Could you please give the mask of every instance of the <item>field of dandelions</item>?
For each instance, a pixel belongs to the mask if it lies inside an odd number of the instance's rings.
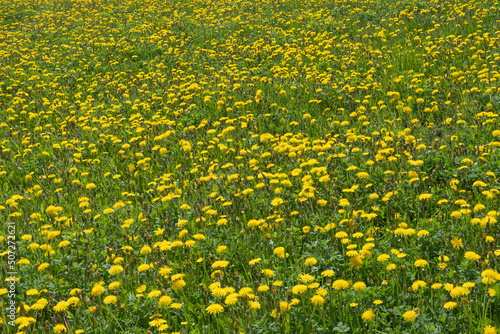
[[[500,3],[496,0],[193,0],[158,1],[150,0],[0,0],[0,303],[0,333],[237,333],[496,333],[500,325],[500,248],[499,244],[500,154]],[[15,272],[15,297],[10,293],[11,272]],[[7,308],[12,301],[17,309],[13,321]]]

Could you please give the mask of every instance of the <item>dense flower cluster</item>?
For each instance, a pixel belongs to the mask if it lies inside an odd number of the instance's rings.
[[[500,5],[493,0],[474,1],[270,0],[228,0],[160,1],[0,0],[0,221],[16,224],[17,317],[13,328],[0,316],[0,332],[39,333],[214,333],[231,332],[300,333],[363,332],[413,332],[496,333],[499,326],[500,294],[499,198],[500,188],[500,71]],[[7,277],[7,230],[0,230],[0,271]],[[0,282],[1,311],[5,316],[9,298],[7,281]]]

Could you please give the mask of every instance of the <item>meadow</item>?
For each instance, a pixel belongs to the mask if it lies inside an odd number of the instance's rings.
[[[498,0],[172,0],[0,0],[0,313],[0,333],[167,333],[174,334],[236,333],[497,333],[500,323],[500,248],[499,244],[500,164],[500,5]]]

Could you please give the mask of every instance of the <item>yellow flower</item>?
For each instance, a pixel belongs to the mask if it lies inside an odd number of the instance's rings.
[[[142,264],[138,267],[138,271],[141,272],[146,271],[150,269],[150,265],[145,263],[146,264]]]
[[[404,320],[407,322],[414,322],[416,319],[416,312],[412,310],[408,311],[406,311],[403,315]]]
[[[497,334],[497,329],[494,327],[487,325],[484,329],[484,334]]]
[[[224,268],[228,266],[229,262],[230,261],[215,261],[212,265],[211,267],[214,269],[220,268]]]
[[[454,238],[451,242],[453,246],[453,248],[463,248],[464,246],[463,242],[461,241],[463,240],[457,237],[454,237]]]
[[[59,312],[61,312],[66,311],[69,306],[69,304],[65,301],[61,301],[57,303],[55,307],[54,305],[54,311]]]
[[[118,300],[116,296],[112,295],[108,295],[110,296],[105,297],[103,301],[106,304],[116,304]]]
[[[340,279],[338,280],[337,280],[332,283],[332,287],[336,290],[343,290],[349,288],[349,283],[347,281]]]
[[[63,209],[62,207],[54,206],[51,205],[47,207],[45,211],[46,211],[46,213],[52,216],[57,216]],[[65,330],[67,329],[64,326]]]
[[[140,253],[142,255],[147,255],[147,254],[151,253],[151,247],[147,246],[149,245],[145,245],[141,248]]]
[[[428,262],[427,261],[422,259],[417,259],[419,260],[416,260],[414,264],[416,267],[420,267],[422,268],[428,265]]]
[[[465,253],[464,256],[466,259],[472,262],[479,260],[482,257],[480,256],[474,252],[470,251],[469,251]]]
[[[360,281],[355,283],[354,282],[353,288],[354,290],[360,292],[358,291],[362,291],[366,289],[366,284],[364,282]]]
[[[210,304],[206,309],[207,313],[212,314],[218,315],[216,314],[223,312],[224,310],[223,306],[219,304]]]
[[[421,280],[416,280],[412,285],[412,291],[416,291],[415,292],[421,289],[426,287],[427,285],[427,283]]]
[[[280,310],[282,312],[286,312],[290,310],[290,303],[289,303],[285,301],[281,301],[279,304]]]
[[[218,246],[216,250],[218,254],[219,253],[220,253],[226,250],[227,250],[227,246],[223,245],[219,245],[221,246]]]
[[[284,200],[280,198],[275,198],[271,203],[272,206],[278,206],[284,203]]]
[[[267,285],[261,285],[256,289],[260,292],[265,292],[269,290],[269,286]]]
[[[160,296],[161,295],[161,291],[159,290],[155,290],[151,291],[148,295],[148,298],[155,298]]]
[[[171,304],[172,300],[170,296],[165,295],[163,296],[159,299],[159,305],[162,306],[167,306]]]
[[[378,262],[387,262],[385,261],[389,260],[390,256],[386,254],[382,254],[378,256],[377,259]]]
[[[67,329],[65,325],[63,324],[57,324],[54,328],[54,332],[57,333],[63,333],[67,332]]]
[[[171,287],[174,290],[182,290],[186,285],[185,281],[183,279],[179,279],[174,281]]]
[[[305,260],[305,265],[308,266],[314,266],[318,262],[314,257],[310,257]]]
[[[124,270],[122,266],[120,265],[114,265],[109,269],[108,273],[111,275],[115,275],[120,273]]]
[[[315,277],[309,274],[305,274],[307,273],[303,274],[299,274],[300,281],[303,283],[309,283],[313,281],[314,281]]]
[[[17,265],[21,266],[24,265],[29,265],[30,263],[31,262],[27,259],[23,258],[24,259],[20,259],[17,263]]]
[[[255,310],[257,310],[261,308],[261,304],[259,302],[255,301],[249,301],[249,305],[250,309]]]
[[[375,314],[373,310],[371,309],[368,310],[362,313],[362,320],[365,322],[370,322],[374,320],[375,318]]]
[[[333,277],[335,274],[336,273],[332,270],[326,270],[322,272],[321,275],[321,276],[326,277]]]
[[[121,283],[117,281],[116,281],[114,282],[113,282],[108,285],[108,289],[112,291],[117,290],[121,285]]]
[[[311,303],[315,306],[321,306],[325,303],[325,299],[322,296],[318,295],[314,295],[311,299]]]
[[[105,290],[101,283],[96,283],[92,289],[90,293],[91,296],[100,296]]]
[[[424,193],[423,193],[419,195],[419,200],[422,201],[432,198],[432,194]]]
[[[444,308],[446,309],[450,309],[450,310],[455,308],[458,304],[455,302],[448,302],[444,304]]]
[[[354,267],[358,269],[362,266],[363,262],[362,258],[359,256],[354,256],[350,258],[350,264]]]
[[[300,284],[295,286],[292,289],[292,293],[295,294],[302,294],[308,290],[307,286]]]

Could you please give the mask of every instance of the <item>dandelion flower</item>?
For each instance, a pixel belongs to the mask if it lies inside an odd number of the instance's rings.
[[[261,304],[259,302],[255,301],[249,301],[249,306],[251,310],[257,310],[261,308]]]
[[[337,280],[332,283],[332,287],[336,290],[343,290],[349,288],[349,283],[347,281],[340,279],[338,280]]]
[[[455,308],[458,304],[455,302],[448,302],[444,304],[444,308],[446,309],[450,309],[450,310]]]
[[[484,329],[484,334],[497,334],[497,329],[494,327],[487,325]]]
[[[66,311],[69,306],[69,304],[65,301],[61,301],[57,303],[55,307],[54,305],[54,311],[59,312],[61,312]]]
[[[363,312],[362,316],[362,320],[365,322],[372,322],[375,318],[375,314],[373,310],[372,309],[366,310],[368,311]]]
[[[223,312],[224,310],[223,306],[219,304],[210,304],[206,309],[207,313],[212,314],[218,315],[216,314]]]
[[[412,310],[408,310],[410,311],[406,311],[403,315],[403,317],[406,322],[414,322],[416,319],[416,312]]]
[[[308,266],[314,266],[318,262],[314,257],[310,257],[305,260],[305,265]]]
[[[108,305],[111,304],[116,304],[118,300],[116,296],[112,295],[108,295],[110,296],[105,297],[103,301],[104,303]]]
[[[66,333],[67,331],[67,329],[65,325],[63,324],[57,324],[54,328],[54,332],[57,333]]]
[[[311,299],[311,303],[315,306],[321,306],[325,303],[325,299],[322,296],[318,295],[314,295]]]
[[[292,293],[297,295],[298,294],[302,294],[308,290],[307,286],[301,284],[294,286],[292,289]]]
[[[172,300],[170,296],[165,295],[163,296],[159,299],[159,305],[162,306],[167,306],[171,304]]]
[[[467,252],[465,252],[464,257],[469,261],[473,262],[478,260],[482,257],[480,256],[474,252],[470,251]]]
[[[366,284],[363,282],[359,281],[359,282],[354,283],[353,288],[354,290],[360,292],[358,291],[362,291],[366,289]]]
[[[115,275],[120,273],[124,270],[122,266],[120,265],[114,265],[109,269],[108,273],[111,275]]]

